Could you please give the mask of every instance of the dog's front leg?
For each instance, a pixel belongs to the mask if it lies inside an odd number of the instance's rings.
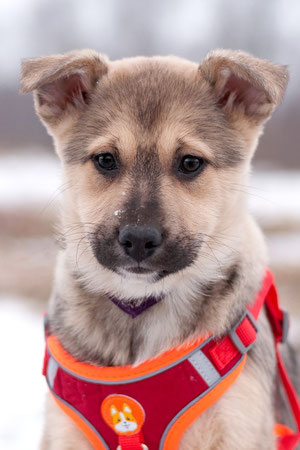
[[[40,450],[92,450],[91,446],[83,434],[75,425],[71,419],[62,411],[60,409],[53,399],[48,395],[46,406],[46,411],[45,424]]]

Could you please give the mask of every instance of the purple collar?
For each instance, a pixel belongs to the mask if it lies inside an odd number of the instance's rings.
[[[117,306],[122,310],[128,314],[133,318],[137,317],[140,314],[152,306],[158,303],[164,297],[149,297],[145,298],[143,302],[137,306],[131,303],[124,303],[116,298],[111,296],[109,296],[110,300]]]

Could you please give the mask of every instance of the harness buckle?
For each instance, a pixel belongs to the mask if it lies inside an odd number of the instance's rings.
[[[290,321],[289,319],[289,315],[288,311],[282,308],[283,317],[282,320],[281,326],[282,330],[281,343],[285,343],[287,341],[289,328]]]
[[[234,344],[241,354],[244,354],[248,352],[254,344],[256,340],[255,338],[249,345],[245,346],[241,339],[236,332],[237,329],[246,317],[247,318],[253,327],[256,333],[256,336],[259,332],[259,329],[257,323],[252,315],[249,310],[246,310],[240,319],[229,333],[230,337]]]

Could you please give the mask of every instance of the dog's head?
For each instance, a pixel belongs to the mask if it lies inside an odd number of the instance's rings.
[[[221,239],[242,224],[244,212],[243,184],[263,125],[282,98],[288,79],[286,68],[253,57],[243,52],[220,50],[210,53],[200,65],[174,57],[134,58],[111,62],[105,57],[93,51],[86,50],[28,60],[23,63],[22,92],[34,91],[36,111],[54,139],[57,152],[61,158],[65,180],[64,221],[67,243],[85,276],[97,289],[97,280],[112,288],[115,279],[126,281],[126,288],[140,281],[151,290],[176,274],[186,270],[203,272],[212,259],[215,265],[214,246],[222,241],[224,258],[227,254],[226,243]]]
[[[133,431],[137,430],[138,426],[137,422],[134,416],[133,416],[131,408],[125,403],[123,405],[123,410],[119,411],[114,405],[111,406],[110,411],[113,423],[114,429],[117,434],[126,434]]]

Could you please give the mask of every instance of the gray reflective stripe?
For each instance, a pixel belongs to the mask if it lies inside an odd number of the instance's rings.
[[[59,367],[60,367],[66,372],[75,377],[84,381],[87,381],[95,384],[116,385],[128,384],[143,380],[151,377],[161,373],[177,365],[190,357],[196,352],[209,342],[214,337],[210,337],[203,342],[197,347],[186,355],[170,364],[163,367],[155,371],[148,373],[147,374],[130,379],[120,380],[115,380],[111,381],[99,379],[95,380],[87,377],[84,377],[70,370],[63,365],[56,361]],[[49,347],[47,342],[47,349],[50,356],[54,359],[50,351]]]
[[[58,364],[55,359],[51,356],[50,356],[48,361],[47,368],[47,377],[48,383],[52,389],[54,383],[54,379],[56,375],[58,367]]]
[[[216,383],[215,383],[193,400],[180,411],[176,414],[176,415],[169,423],[165,429],[161,438],[159,446],[159,450],[163,450],[164,443],[167,436],[171,428],[181,415],[196,403],[209,392],[224,379],[233,371],[235,370],[238,365],[242,362],[246,355],[242,355],[238,362],[234,365],[230,371],[229,371],[223,376],[218,379]]]
[[[103,438],[97,430],[81,413],[75,408],[70,404],[64,400],[55,393],[51,387],[49,383],[48,384],[49,388],[53,396],[57,398],[57,399],[68,407],[78,415],[93,431],[97,436],[105,448],[105,449],[110,450],[110,448],[107,444]]]
[[[188,358],[189,362],[193,365],[194,369],[198,372],[207,384],[209,386],[211,386],[217,382],[221,377],[218,372],[210,361],[200,349],[199,351],[198,351]]]

